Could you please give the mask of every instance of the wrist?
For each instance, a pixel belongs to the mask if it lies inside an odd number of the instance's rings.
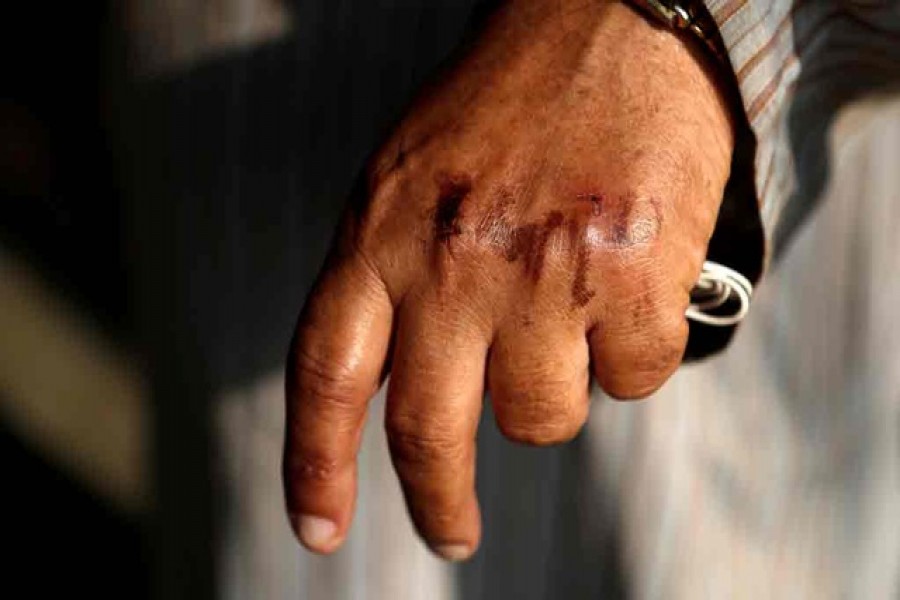
[[[528,72],[531,81],[528,97],[539,102],[544,94],[552,96],[555,83],[577,70],[582,85],[607,102],[621,102],[624,95],[645,94],[648,106],[658,101],[680,106],[688,102],[698,108],[692,112],[692,118],[703,115],[703,126],[716,132],[718,153],[729,157],[734,142],[735,116],[740,109],[731,69],[716,59],[701,42],[684,32],[672,30],[638,9],[630,0],[505,0],[499,3],[480,38],[482,45],[493,46],[496,51],[485,54],[495,57],[490,68],[502,78],[508,71]],[[661,97],[657,90],[661,85],[667,90]]]
[[[626,0],[633,6],[642,12],[651,19],[671,30],[690,36],[708,50],[709,54],[724,64],[728,64],[727,53],[715,22],[702,0]]]
[[[701,0],[620,0],[619,4],[624,6],[647,26],[655,30],[655,37],[659,38],[659,51],[653,54],[663,62],[655,65],[655,70],[675,71],[675,76],[682,79],[685,89],[695,94],[698,100],[706,100],[710,102],[708,109],[709,125],[722,131],[730,154],[733,146],[739,116],[743,111],[735,78],[723,43],[716,24]],[[637,36],[647,45],[651,44],[651,35],[646,33],[646,37]]]

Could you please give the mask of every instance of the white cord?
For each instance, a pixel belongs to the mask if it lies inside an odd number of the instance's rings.
[[[722,327],[735,325],[744,319],[749,310],[753,287],[748,279],[736,271],[723,265],[707,260],[703,265],[702,271],[691,295],[705,296],[704,300],[693,301],[686,312],[687,318],[703,324]],[[741,304],[733,314],[717,315],[706,312],[720,308],[734,297]]]

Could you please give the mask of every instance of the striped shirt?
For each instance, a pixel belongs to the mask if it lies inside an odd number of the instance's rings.
[[[755,182],[768,249],[778,251],[821,193],[825,177],[825,153],[822,141],[836,110],[848,102],[862,96],[900,85],[900,1],[887,0],[705,0],[706,5],[719,27],[737,80],[749,123],[756,137]]]

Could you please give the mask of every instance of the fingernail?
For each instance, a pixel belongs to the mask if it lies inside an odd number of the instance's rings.
[[[333,540],[337,529],[336,524],[329,520],[319,517],[308,515],[301,515],[298,520],[298,534],[302,542],[306,545],[315,550],[327,550],[329,545]]]
[[[471,551],[469,547],[464,545],[440,545],[433,548],[434,552],[446,560],[456,562],[465,560],[471,556]]]

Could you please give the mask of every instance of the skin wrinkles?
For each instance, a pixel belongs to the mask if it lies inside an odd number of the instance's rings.
[[[337,472],[339,465],[338,460],[330,460],[324,459],[319,461],[310,460],[302,462],[296,462],[289,465],[288,468],[290,475],[300,480],[327,481]]]
[[[514,201],[507,191],[501,191],[499,198],[490,207],[481,219],[476,229],[476,233],[479,239],[483,240],[499,254],[505,254],[509,241],[512,237],[514,228],[509,217],[509,213]]]
[[[523,269],[533,283],[537,283],[541,278],[550,241],[555,231],[563,227],[566,220],[562,212],[557,210],[549,211],[542,221],[526,223],[515,227],[511,222],[509,213],[514,201],[504,192],[500,199],[490,207],[480,221],[475,231],[479,239],[509,263],[521,262]]]
[[[613,197],[601,192],[576,193],[576,203],[588,206],[567,219],[560,210],[552,210],[540,221],[514,225],[510,216],[515,201],[505,190],[483,215],[474,229],[475,237],[509,263],[521,263],[524,272],[533,283],[539,282],[542,276],[551,238],[557,230],[565,230],[572,259],[574,263],[571,290],[572,308],[584,308],[597,293],[587,285],[591,256],[595,250],[623,250],[649,244],[658,237],[663,220],[659,201],[654,198],[644,200],[633,194],[624,194]],[[464,234],[459,222],[461,203],[472,191],[470,179],[464,175],[458,174],[452,177],[444,175],[440,181],[440,194],[434,213],[434,234],[436,243],[449,246],[450,238]]]
[[[622,250],[650,244],[658,237],[663,223],[662,212],[658,200],[654,198],[644,199],[627,192],[612,199],[601,194],[593,194],[579,197],[579,200],[590,202],[591,217],[586,228],[585,235],[587,242],[595,248]]]
[[[537,224],[533,223],[514,229],[504,257],[509,262],[515,262],[521,259],[526,274],[536,283],[540,280],[542,273],[549,240],[556,229],[560,228],[564,220],[563,214],[559,211],[551,211],[546,217],[543,223]]]

